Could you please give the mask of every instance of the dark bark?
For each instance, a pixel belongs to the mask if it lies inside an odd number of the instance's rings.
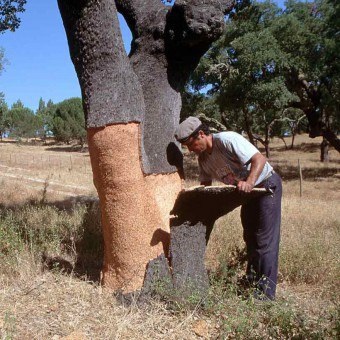
[[[242,195],[236,191],[236,187],[231,186],[223,187],[201,187],[191,190],[183,191],[179,196],[172,212],[176,217],[171,218],[170,249],[171,272],[166,257],[161,256],[151,261],[148,265],[142,292],[144,294],[159,294],[162,296],[171,296],[181,300],[194,296],[201,298],[205,297],[208,291],[209,285],[209,280],[204,263],[205,252],[207,243],[215,220],[226,213],[231,211],[241,204],[252,198],[268,194],[264,189],[255,189],[248,195]],[[159,287],[164,287],[161,291]]]
[[[331,145],[339,152],[340,152],[340,139],[338,138],[337,137],[335,133],[328,128],[324,128],[322,132],[323,132],[322,135],[330,144]]]
[[[238,192],[234,186],[209,186],[205,187],[201,186],[193,189],[183,190],[179,195],[171,212],[175,217],[171,225],[181,225],[189,221],[191,225],[195,225],[201,223],[206,226],[207,230],[206,241],[208,242],[211,231],[216,220],[222,216],[225,215],[250,199],[263,195],[270,194],[264,188],[255,188],[248,195],[244,195]]]
[[[67,35],[71,57],[77,73],[82,93],[87,128],[106,126],[113,123],[128,122],[133,121],[142,122],[144,114],[144,102],[141,87],[126,55],[121,37],[120,29],[114,1],[104,0],[99,2],[94,0],[83,1],[69,0],[59,0],[58,3]]]
[[[246,132],[248,136],[249,140],[252,144],[256,146],[255,140],[251,129],[251,125],[252,125],[249,119],[248,111],[244,109],[243,111],[244,113],[244,121]]]
[[[169,81],[172,86],[178,90],[182,89],[190,74],[196,67],[201,57],[209,48],[212,42],[223,33],[224,25],[224,18],[223,14],[228,12],[233,8],[235,1],[231,0],[224,1],[212,0],[177,0],[167,15],[166,34],[165,38],[166,44],[166,53],[168,61],[168,71]]]
[[[292,131],[292,139],[290,149],[293,150],[294,146],[295,137],[296,133],[295,131],[296,130]]]

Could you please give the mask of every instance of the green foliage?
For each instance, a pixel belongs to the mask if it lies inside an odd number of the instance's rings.
[[[1,74],[4,69],[4,65],[8,62],[6,58],[5,57],[4,50],[1,46],[0,49],[0,76]]]
[[[13,32],[19,27],[20,23],[20,18],[18,18],[17,14],[25,11],[24,7],[26,3],[26,0],[0,0],[0,33],[4,33],[7,30],[13,31]]]
[[[315,125],[322,120],[325,127],[339,130],[340,64],[339,60],[340,44],[337,35],[339,31],[339,6],[335,0],[318,0],[312,3],[292,0],[287,1],[285,10],[280,9],[273,3],[268,1],[261,3],[249,0],[239,1],[227,20],[225,32],[221,39],[217,41],[203,58],[191,79],[190,85],[194,92],[209,87],[207,94],[219,107],[218,113],[228,127],[237,130],[245,130],[250,138],[254,132],[265,136],[265,143],[269,143],[269,136],[275,133],[274,122],[286,118],[287,108],[301,109],[307,116],[310,123]],[[208,100],[207,95],[203,100]]]
[[[2,137],[8,127],[9,127],[7,115],[8,111],[8,107],[5,101],[5,97],[4,97],[3,93],[0,92],[0,139],[2,139]]]
[[[80,98],[71,98],[64,101],[60,103],[55,105],[53,117],[52,122],[52,130],[55,137],[57,141],[65,142],[68,143],[72,140],[78,140],[81,145],[83,145],[86,137],[85,122],[84,114],[82,106],[82,102]]]
[[[199,113],[204,113],[206,116],[218,119],[219,117],[218,112],[219,114],[219,108],[214,98],[210,97],[200,93],[194,93],[186,89],[182,94],[182,98],[181,121],[190,116],[196,115]]]
[[[29,138],[36,137],[38,131],[42,123],[40,119],[35,115],[33,111],[26,107],[24,107],[23,103],[19,100],[12,105],[11,109],[7,112],[7,116],[6,120],[9,127],[9,131],[11,136],[19,138]]]
[[[38,108],[36,112],[36,116],[40,119],[41,123],[40,129],[37,132],[39,136],[43,139],[46,139],[47,136],[51,134],[51,130],[53,129],[53,117],[55,109],[53,103],[50,99],[46,104],[44,100],[40,97]]]

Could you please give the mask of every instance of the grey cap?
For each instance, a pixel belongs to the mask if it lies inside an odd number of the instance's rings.
[[[182,143],[188,140],[194,133],[198,131],[202,123],[197,117],[190,116],[181,123],[178,127],[175,132],[175,136],[176,140]]]

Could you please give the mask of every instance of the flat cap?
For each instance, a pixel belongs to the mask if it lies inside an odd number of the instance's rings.
[[[175,137],[178,142],[183,143],[188,140],[191,136],[192,135],[197,132],[202,124],[202,122],[196,117],[190,116],[181,123],[178,127],[175,132]]]

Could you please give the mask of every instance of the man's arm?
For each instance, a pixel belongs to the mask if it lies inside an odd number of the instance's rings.
[[[266,158],[260,153],[256,153],[250,160],[250,162],[251,166],[249,175],[246,181],[239,181],[237,185],[237,189],[242,192],[249,193],[254,187],[257,180],[261,174],[262,171],[266,162]]]

